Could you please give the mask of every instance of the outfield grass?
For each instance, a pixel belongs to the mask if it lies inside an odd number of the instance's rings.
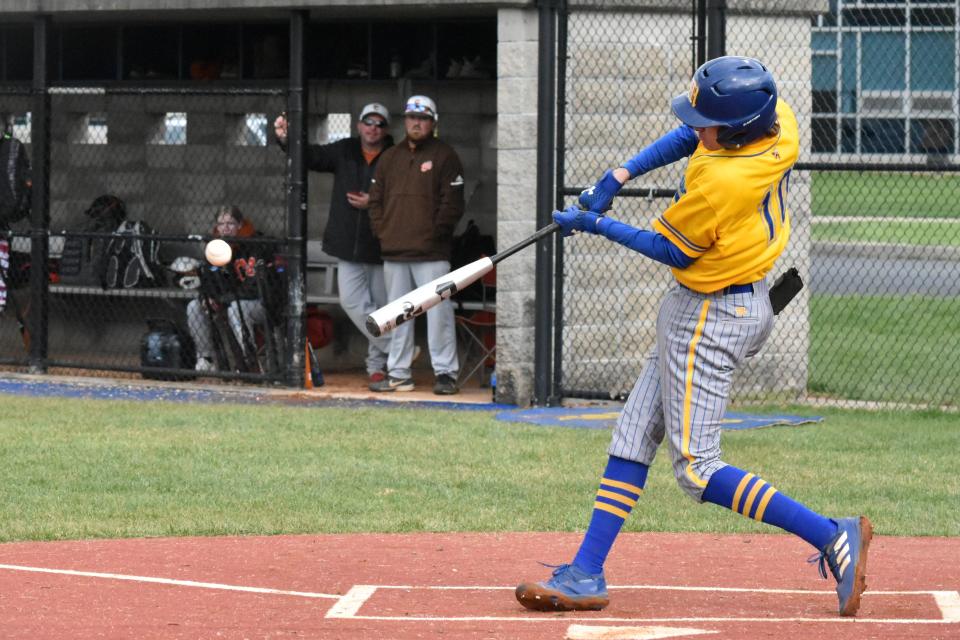
[[[891,221],[887,222],[817,222],[815,218],[828,216],[855,217],[960,218],[960,175],[954,174],[927,175],[903,173],[814,172],[811,185],[814,222],[811,235],[815,241],[837,242],[844,241],[885,242],[914,245],[960,246],[960,224],[952,223]]]
[[[812,211],[815,216],[847,216],[932,217],[953,218],[960,217],[960,175],[952,173],[937,174],[833,172],[813,172],[812,185]]]
[[[957,404],[960,392],[960,299],[919,296],[842,296],[814,295],[810,302],[810,365],[808,389],[813,392],[848,399],[928,404]]]
[[[5,397],[0,431],[0,541],[149,536],[361,532],[582,530],[586,526],[609,435],[604,431],[552,428],[495,421],[490,413],[408,409],[197,405]],[[960,535],[956,501],[960,485],[953,463],[960,446],[960,417],[935,413],[873,413],[818,410],[827,420],[815,426],[774,428],[726,434],[724,450],[727,461],[758,473],[781,490],[830,515],[870,514],[881,534]],[[653,467],[647,490],[626,529],[640,531],[760,532],[772,529],[711,505],[696,505],[675,486],[665,450]]]
[[[885,222],[881,223],[871,222],[814,222],[811,235],[814,241],[823,242],[870,242],[930,246],[960,246],[960,222]]]

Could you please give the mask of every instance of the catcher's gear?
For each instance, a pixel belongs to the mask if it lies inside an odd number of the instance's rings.
[[[612,170],[607,170],[596,184],[581,192],[578,201],[582,209],[598,213],[604,213],[610,210],[612,201],[623,185],[614,177]]]
[[[562,235],[567,238],[575,231],[584,231],[595,234],[598,232],[597,227],[597,223],[600,218],[598,214],[588,211],[584,211],[575,205],[573,205],[562,211],[553,211],[553,220],[560,226]]]
[[[670,104],[674,113],[684,123],[695,128],[720,127],[716,141],[727,147],[740,147],[764,136],[771,130],[776,122],[777,88],[773,76],[762,63],[752,58],[725,56],[708,61],[699,67],[694,75],[689,92],[675,97]]]

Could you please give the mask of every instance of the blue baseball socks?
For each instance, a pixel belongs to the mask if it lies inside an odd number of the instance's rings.
[[[811,510],[780,492],[755,475],[729,465],[712,474],[702,496],[703,500],[785,530],[798,536],[820,550],[833,538],[837,531],[837,523]]]
[[[605,560],[624,522],[641,494],[647,478],[648,467],[643,464],[611,456],[600,483],[590,523],[573,564],[590,574],[598,574],[602,571]]]

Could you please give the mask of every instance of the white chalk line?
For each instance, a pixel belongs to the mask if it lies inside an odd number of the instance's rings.
[[[473,586],[355,585],[345,594],[341,595],[172,579],[158,577],[0,564],[2,570],[106,579],[229,591],[333,600],[337,601],[326,614],[326,618],[392,621],[429,621],[433,622],[506,621],[541,622],[570,621],[563,618],[530,615],[520,616],[391,616],[357,615],[361,607],[379,590],[511,590],[515,587],[501,586]],[[640,618],[590,617],[590,621],[625,623],[652,622],[812,622],[915,624],[943,624],[960,623],[960,592],[928,590],[895,590],[891,591],[867,591],[866,596],[930,595],[943,615],[941,619],[852,618],[768,617],[662,617]],[[625,585],[610,590],[634,590],[695,591],[818,595],[833,595],[832,591],[817,591],[797,589],[782,589],[649,585]]]
[[[216,583],[212,583],[144,576],[57,569],[0,564],[0,569],[6,570],[39,573],[129,581],[198,588],[255,593],[325,599],[340,599],[342,596],[310,592],[294,591]]]
[[[662,622],[685,622],[694,623],[717,622],[790,622],[840,623],[943,624],[960,623],[960,592],[952,591],[917,590],[892,590],[888,591],[866,591],[864,597],[885,596],[924,595],[932,597],[942,614],[941,619],[867,618],[753,617],[659,617],[643,618],[589,617],[590,622],[637,623]],[[465,590],[476,591],[513,590],[515,587],[493,586],[450,586],[376,585],[354,585],[326,615],[327,618],[388,621],[441,622],[501,621],[546,622],[569,621],[569,618],[541,617],[535,615],[515,616],[420,616],[416,615],[396,616],[358,615],[360,608],[379,590]],[[817,590],[685,586],[644,585],[629,585],[614,587],[610,591],[633,590],[695,591],[776,594],[835,595],[835,591]]]

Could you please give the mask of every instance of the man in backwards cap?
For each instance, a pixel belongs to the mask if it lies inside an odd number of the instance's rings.
[[[414,95],[407,100],[404,111],[406,136],[399,144],[386,151],[378,165],[371,185],[369,207],[371,225],[381,244],[388,299],[392,300],[449,272],[453,233],[464,211],[463,172],[461,161],[452,147],[436,138],[435,128],[438,117],[436,105],[428,96]],[[449,395],[458,393],[457,376],[459,371],[453,305],[448,299],[426,312],[430,356],[435,375],[434,394]],[[408,322],[397,327],[392,334],[387,378],[369,386],[374,392],[409,391],[415,389],[410,367],[414,356],[414,322]]]

